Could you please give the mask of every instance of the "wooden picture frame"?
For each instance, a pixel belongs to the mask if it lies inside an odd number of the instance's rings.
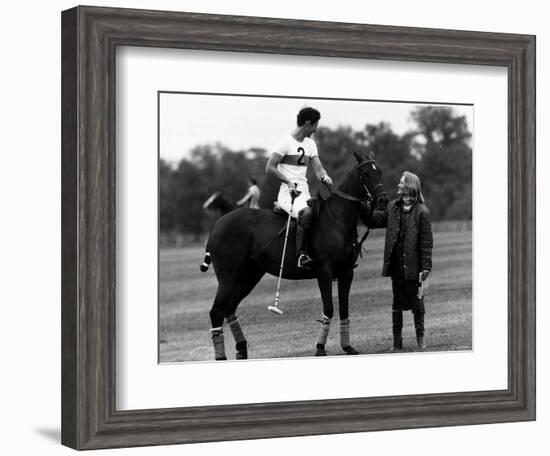
[[[91,7],[79,7],[62,12],[62,443],[76,449],[89,449],[246,439],[535,420],[535,36],[244,17]],[[115,399],[115,276],[115,49],[121,45],[297,55],[500,66],[508,69],[508,179],[509,183],[508,228],[508,388],[504,390],[434,394],[144,410],[117,411]]]

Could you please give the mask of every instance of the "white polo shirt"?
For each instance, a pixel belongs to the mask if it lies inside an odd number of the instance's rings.
[[[287,179],[298,184],[298,188],[300,195],[295,199],[291,216],[297,217],[299,211],[307,206],[307,202],[311,197],[309,191],[306,174],[309,162],[312,158],[318,156],[317,146],[312,139],[306,138],[301,142],[294,139],[291,134],[287,134],[274,150],[273,153],[281,156],[282,160],[278,165],[278,169]],[[292,205],[290,192],[287,184],[281,182],[277,200],[282,209],[289,213]]]
[[[278,170],[288,179],[296,182],[300,185],[307,184],[306,174],[308,165],[311,158],[318,156],[317,146],[313,140],[309,138],[305,138],[300,142],[295,139],[290,133],[282,139],[273,152],[283,157],[278,166]]]

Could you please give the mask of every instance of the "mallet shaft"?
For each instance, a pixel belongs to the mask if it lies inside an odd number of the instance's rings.
[[[269,306],[268,310],[278,314],[284,313],[278,308],[279,299],[280,287],[285,258],[291,219],[293,210],[294,202],[297,195],[295,194],[291,194],[291,205],[287,222],[285,233],[285,237],[284,241],[282,257],[280,267],[275,300],[274,306]],[[295,183],[295,189],[297,186]]]

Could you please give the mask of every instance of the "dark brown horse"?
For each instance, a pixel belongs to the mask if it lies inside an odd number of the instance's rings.
[[[316,345],[316,356],[326,355],[325,346],[334,312],[332,293],[332,280],[338,279],[338,291],[341,346],[347,354],[359,353],[350,344],[349,309],[349,293],[353,277],[353,270],[359,251],[357,237],[357,224],[360,213],[373,202],[378,209],[384,209],[389,201],[381,183],[382,171],[376,166],[373,155],[362,156],[354,152],[357,162],[337,189],[333,189],[331,197],[321,203],[310,234],[309,252],[316,261],[309,271],[296,267],[296,253],[293,242],[288,242],[282,278],[294,280],[317,278],[323,304],[323,313],[320,330]],[[218,287],[213,305],[210,312],[212,336],[216,361],[226,359],[223,332],[224,318],[228,324],[236,341],[237,359],[247,359],[247,343],[235,313],[239,304],[253,289],[265,273],[278,276],[284,240],[284,230],[287,218],[268,210],[254,210],[241,208],[228,213],[216,221],[209,236],[205,261],[200,269],[207,270],[206,263],[212,262],[218,282]]]

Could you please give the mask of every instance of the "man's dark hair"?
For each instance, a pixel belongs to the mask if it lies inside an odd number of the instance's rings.
[[[304,125],[307,121],[311,121],[311,125],[320,120],[321,116],[320,112],[313,108],[309,107],[305,107],[300,110],[297,116],[297,125],[300,127]]]
[[[253,177],[249,177],[249,181],[254,185],[257,185],[257,180]]]

